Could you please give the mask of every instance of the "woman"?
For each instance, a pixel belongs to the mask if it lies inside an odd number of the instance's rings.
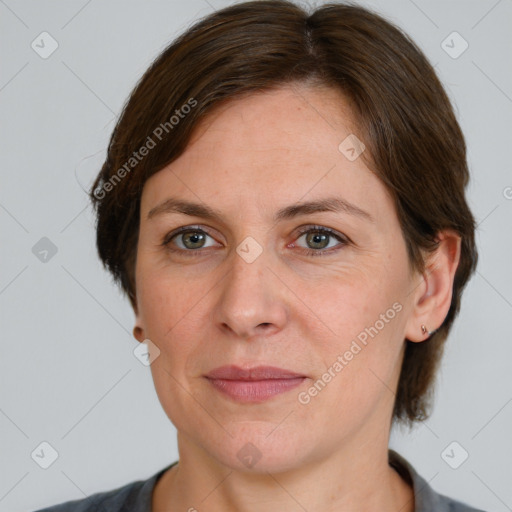
[[[104,165],[90,193],[97,212],[97,244],[100,257],[131,301],[136,317],[134,337],[145,345],[159,401],[178,432],[179,459],[147,480],[50,508],[45,511],[293,510],[468,511],[477,510],[435,492],[405,459],[387,447],[392,422],[414,423],[428,417],[430,393],[445,341],[459,309],[462,291],[476,266],[475,223],[464,197],[468,176],[464,138],[443,87],[421,51],[399,29],[372,12],[354,5],[328,4],[311,13],[288,1],[268,1],[239,3],[208,16],[181,35],[151,65],[131,95],[113,133]]]

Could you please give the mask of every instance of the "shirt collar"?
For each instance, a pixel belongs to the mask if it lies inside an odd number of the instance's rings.
[[[437,512],[448,512],[446,504],[442,502],[439,494],[435,492],[426,480],[418,474],[412,465],[404,458],[394,450],[388,449],[389,459],[389,463],[400,475],[404,479],[412,486],[415,501],[414,512],[428,512],[434,510]]]

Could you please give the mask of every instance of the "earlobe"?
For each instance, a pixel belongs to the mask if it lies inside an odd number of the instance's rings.
[[[422,278],[423,282],[417,287],[418,291],[413,304],[414,309],[409,319],[406,331],[406,338],[411,341],[416,342],[426,341],[442,325],[451,305],[454,278],[460,257],[460,236],[452,230],[445,230],[438,235],[439,246],[429,257]]]
[[[131,301],[133,309],[135,316],[135,325],[132,332],[134,337],[137,341],[142,342],[146,339],[144,331],[141,325],[141,320],[138,307],[136,295],[134,294],[130,294]]]
[[[145,340],[145,337],[143,329],[137,324],[136,324],[133,329],[133,335],[137,341],[142,342]]]
[[[142,325],[141,317],[140,316],[137,309],[135,311],[134,309],[135,315],[135,325],[133,329],[133,335],[136,340],[140,342],[143,342],[146,338],[144,330],[141,325]]]

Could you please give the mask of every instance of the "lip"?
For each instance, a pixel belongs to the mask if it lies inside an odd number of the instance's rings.
[[[300,385],[307,377],[292,371],[272,366],[261,366],[245,369],[232,365],[228,366],[224,366],[214,369],[205,376],[214,388],[237,402],[262,402],[282,393],[290,390]]]
[[[211,379],[235,380],[240,381],[257,381],[273,379],[288,379],[301,377],[305,377],[305,375],[288,370],[272,366],[258,366],[246,369],[233,365],[225,365],[217,368],[209,372],[206,376]]]

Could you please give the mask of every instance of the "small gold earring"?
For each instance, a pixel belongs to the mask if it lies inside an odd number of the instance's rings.
[[[429,333],[429,332],[425,325],[423,323],[421,326],[422,333],[425,334]]]

